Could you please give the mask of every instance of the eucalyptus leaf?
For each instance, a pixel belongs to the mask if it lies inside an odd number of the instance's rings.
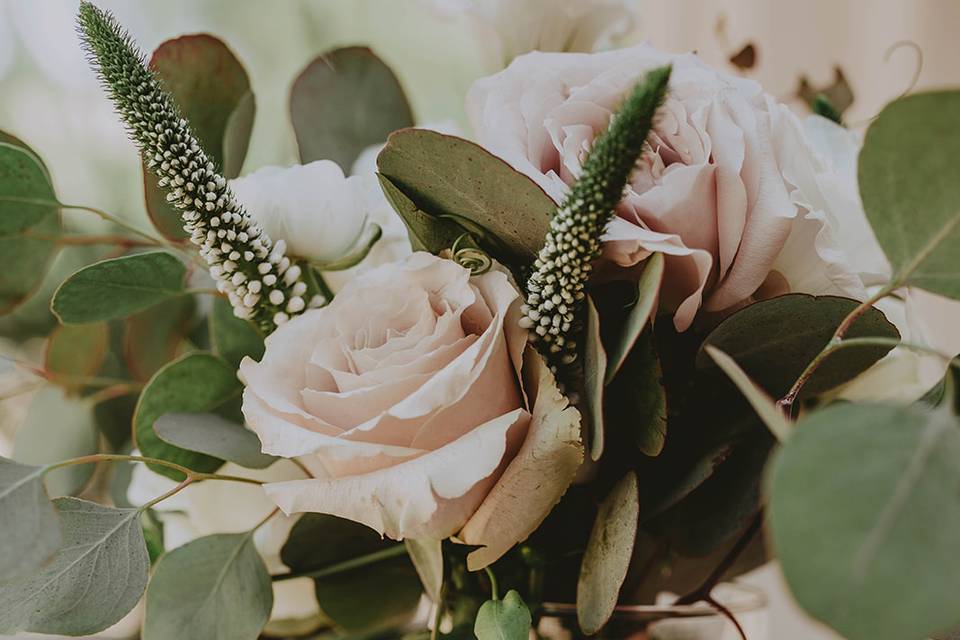
[[[383,539],[368,527],[354,522],[323,514],[306,513],[297,521],[281,551],[281,559],[294,573],[313,572],[323,574],[315,579],[316,596],[322,610],[336,625],[351,632],[381,630],[404,623],[414,614],[422,593],[421,581],[407,554],[397,555],[392,552],[398,543]],[[374,562],[364,562],[368,558],[374,558]]]
[[[605,373],[605,384],[609,384],[617,374],[640,335],[650,320],[656,306],[664,271],[664,259],[662,253],[654,253],[647,259],[636,284],[637,294],[636,300],[629,312],[614,346],[611,348]]]
[[[20,146],[6,142],[0,142],[0,236],[7,236],[21,232],[35,226],[47,217],[57,215],[58,208],[53,188],[46,170],[32,152]]]
[[[749,305],[728,317],[709,334],[704,342],[726,353],[765,391],[776,398],[785,394],[805,367],[827,344],[836,328],[859,303],[854,300],[836,296],[813,296],[805,294],[788,294]],[[838,350],[828,357],[805,385],[802,397],[825,392],[859,375],[890,351],[890,345]],[[877,337],[899,340],[900,336],[895,326],[876,308],[871,308],[856,321],[847,332],[846,338]],[[697,367],[702,371],[716,370],[717,366],[704,350],[697,355]]]
[[[950,90],[914,94],[894,101],[885,107],[867,131],[859,159],[858,177],[864,209],[877,238],[897,275],[905,277],[906,282],[942,295],[960,299],[960,183],[960,166],[956,161],[960,148],[960,91]]]
[[[63,324],[80,324],[120,318],[142,310],[184,293],[185,266],[177,257],[162,251],[154,251],[100,261],[79,270],[62,283],[55,293],[50,307]]]
[[[752,406],[754,410],[771,432],[779,441],[784,442],[789,436],[791,429],[791,425],[782,412],[768,395],[756,385],[731,357],[711,345],[705,345],[705,351],[729,377]]]
[[[98,373],[108,354],[110,337],[107,323],[92,323],[83,325],[64,325],[57,327],[48,339],[45,357],[44,368],[53,381],[69,389],[77,390],[84,386],[84,379]]]
[[[956,603],[955,578],[960,572],[960,556],[956,552],[956,532],[960,524],[960,466],[960,421],[945,408],[932,411],[917,406],[907,407],[861,404],[838,404],[807,415],[773,461],[768,475],[769,517],[773,541],[790,589],[803,608],[851,640],[898,640],[923,637],[960,624]]]
[[[26,573],[39,570],[44,562],[55,554],[62,540],[59,518],[45,491],[43,480],[44,467],[25,465],[0,457],[0,531],[0,585],[18,578]]]
[[[171,413],[207,412],[220,406],[240,393],[241,387],[233,369],[221,359],[208,353],[194,352],[168,364],[158,371],[146,386],[139,399],[134,417],[134,436],[136,444],[144,456],[157,458],[177,463],[199,472],[214,472],[222,463],[221,459],[173,446],[160,439],[154,430],[154,425],[161,416]],[[150,465],[151,469],[174,480],[180,480],[184,477],[180,472],[156,465]]]
[[[603,374],[607,367],[607,356],[601,341],[600,330],[600,319],[595,304],[588,296],[587,303],[587,317],[584,332],[583,360],[586,419],[589,426],[589,453],[591,460],[596,461],[602,456],[604,445],[604,413],[603,409],[604,387]]]
[[[116,509],[73,498],[59,498],[54,503],[59,512],[63,534],[63,545],[50,562],[26,580],[0,586],[0,633],[14,633],[25,630],[41,633],[79,636],[97,633],[115,624],[137,604],[147,584],[149,560],[139,521],[139,511],[134,509]]]
[[[273,603],[273,592],[270,576],[253,542],[252,531],[234,534],[217,534],[196,539],[162,556],[158,562],[147,593],[143,633],[144,640],[256,640],[268,620]]]
[[[244,357],[248,356],[256,360],[261,358],[265,348],[263,334],[249,321],[236,317],[228,300],[218,297],[214,302],[208,319],[211,340],[215,352],[231,366],[237,369]]]
[[[636,341],[620,368],[621,375],[615,377],[605,392],[605,422],[608,433],[615,429],[621,434],[620,441],[631,441],[647,456],[658,456],[664,448],[668,422],[667,397],[661,380],[662,376],[659,357],[654,348],[651,330],[646,330]]]
[[[186,450],[204,454],[235,463],[246,468],[263,469],[278,461],[276,457],[261,453],[261,443],[256,434],[248,429],[213,413],[169,413],[158,418],[154,424],[154,430],[159,439],[170,445]]]
[[[409,198],[388,178],[378,172],[378,178],[385,196],[388,201],[406,225],[412,249],[416,251],[425,251],[436,254],[446,249],[450,249],[458,237],[468,231],[450,219],[435,217],[421,211],[413,201]]]
[[[474,628],[474,632],[478,640],[528,640],[532,625],[532,618],[529,610],[518,592],[511,589],[502,600],[488,600],[483,604],[478,612]]]
[[[382,143],[392,131],[414,125],[413,115],[400,83],[389,67],[367,47],[346,47],[328,51],[311,62],[294,81],[290,97],[290,112],[302,163],[323,159],[334,160],[347,174],[361,152],[371,145]]]
[[[124,321],[123,350],[124,361],[131,376],[137,380],[147,381],[164,365],[190,349],[188,335],[193,324],[197,305],[194,296],[182,295],[165,300],[142,312],[130,316]]]
[[[604,626],[613,613],[632,555],[638,526],[639,510],[639,498],[636,472],[630,471],[616,484],[601,504],[584,554],[577,586],[577,614],[581,630],[587,635],[594,635]]]
[[[407,129],[393,133],[377,159],[378,170],[412,201],[418,210],[435,217],[447,216],[461,221],[465,220],[485,231],[480,243],[508,264],[527,264],[533,261],[544,242],[556,205],[536,183],[481,147],[464,139],[423,129]]]
[[[247,151],[255,114],[255,103],[248,76],[243,66],[224,42],[208,34],[192,34],[165,41],[153,53],[150,64],[164,82],[206,153],[227,178],[234,178],[240,173]],[[188,236],[184,230],[179,211],[165,201],[165,193],[157,184],[157,178],[144,168],[144,186],[148,213],[156,228],[166,237],[176,240],[186,240]]]
[[[94,423],[92,406],[88,401],[72,397],[63,388],[49,385],[38,390],[31,400],[26,417],[16,433],[12,457],[19,462],[38,465],[53,463],[98,452],[98,434]],[[45,478],[47,490],[53,496],[71,495],[80,492],[89,481],[94,471],[94,464],[73,465],[50,471]]]

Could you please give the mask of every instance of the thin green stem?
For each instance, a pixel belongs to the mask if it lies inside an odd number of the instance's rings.
[[[326,577],[373,564],[407,554],[406,547],[401,543],[378,551],[314,570],[281,574],[272,576],[272,581],[284,581],[303,577],[318,578]]]
[[[497,580],[491,568],[488,566],[484,568],[490,584],[491,592],[491,600],[499,600],[499,592]]]
[[[125,247],[144,246],[156,246],[157,243],[118,234],[94,234],[60,235],[39,234],[29,231],[23,233],[24,237],[54,242],[62,246],[114,245]]]
[[[887,346],[894,347],[900,347],[914,351],[938,357],[944,360],[949,366],[960,369],[960,357],[946,353],[937,349],[924,345],[902,341],[893,338],[873,337],[865,337],[861,338],[852,338],[846,339],[829,347],[831,353],[845,348],[854,347]]]
[[[264,525],[277,514],[281,511],[278,506],[272,510],[260,521],[250,530],[251,534],[258,530],[258,529]]]
[[[173,488],[161,495],[149,501],[138,508],[138,511],[142,512],[147,510],[164,500],[176,494],[194,482],[194,478],[192,476],[188,476]]]
[[[261,481],[240,476],[224,475],[213,473],[200,473],[178,464],[160,459],[135,455],[117,454],[91,454],[54,463],[47,466],[43,473],[47,473],[58,468],[82,464],[95,464],[101,462],[115,462],[120,461],[139,462],[161,466],[178,471],[186,476],[192,482],[204,480],[213,480],[237,482],[260,485],[265,484]]]

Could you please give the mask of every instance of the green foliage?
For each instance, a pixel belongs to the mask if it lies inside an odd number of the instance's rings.
[[[589,429],[589,453],[591,460],[596,461],[602,456],[605,444],[604,405],[604,373],[607,368],[607,356],[601,341],[600,328],[600,317],[592,300],[588,299],[583,342],[583,387],[585,399],[585,419]]]
[[[709,334],[704,343],[716,347],[734,359],[747,375],[769,394],[779,398],[787,391],[805,367],[827,344],[835,330],[849,313],[858,305],[857,301],[835,296],[812,296],[804,294],[788,294],[750,305],[728,317]],[[841,349],[829,356],[805,386],[801,397],[822,393],[856,377],[889,352],[892,346],[887,345]],[[877,337],[899,340],[899,333],[878,309],[872,308],[855,322],[846,334],[846,338]],[[704,371],[716,370],[716,363],[702,350],[697,357],[697,366]]]
[[[631,470],[613,488],[601,504],[583,557],[577,589],[577,613],[581,630],[587,635],[594,635],[602,628],[613,613],[633,552],[639,517],[639,499],[636,473]]]
[[[417,210],[430,217],[443,219],[441,234],[447,236],[450,220],[474,234],[483,248],[511,267],[531,263],[544,241],[555,205],[536,183],[481,147],[464,139],[427,130],[409,129],[392,134],[377,160],[380,173],[410,201]],[[397,209],[410,226],[408,206]]]
[[[160,439],[154,430],[154,424],[162,416],[169,413],[207,412],[220,406],[240,393],[241,386],[233,369],[221,359],[208,353],[194,352],[170,363],[159,370],[145,387],[139,399],[134,418],[134,436],[136,444],[144,456],[157,458],[177,463],[199,472],[213,472],[223,463],[220,459],[173,446]],[[184,479],[180,472],[156,465],[151,465],[151,469],[175,480]]]
[[[865,211],[872,227],[899,280],[942,295],[960,299],[960,270],[957,257],[960,253],[960,165],[956,162],[960,149],[960,90],[914,94],[889,103],[868,129],[859,160],[859,185]]]
[[[532,624],[532,618],[529,610],[518,592],[511,589],[502,600],[489,600],[482,605],[477,615],[474,632],[478,640],[528,640]]]
[[[651,330],[642,333],[625,359],[618,374],[607,387],[606,420],[610,427],[630,436],[641,452],[649,456],[658,456],[665,445],[668,418],[666,393],[661,382],[662,375],[660,361],[653,344]]]
[[[157,74],[180,108],[183,116],[189,121],[194,134],[226,178],[233,178],[239,175],[246,155],[255,115],[255,102],[246,70],[223,41],[208,34],[194,34],[165,41],[155,50],[150,60],[150,66]],[[148,213],[156,228],[168,238],[182,240],[187,238],[179,212],[166,201],[164,191],[158,186],[156,177],[144,167],[144,186]]]
[[[59,498],[54,503],[59,512],[63,534],[63,545],[53,559],[40,570],[21,581],[0,585],[0,633],[13,633],[23,630],[49,634],[82,635],[94,634],[115,624],[137,604],[148,581],[149,560],[140,526],[138,510],[110,508],[74,498]]]
[[[197,304],[195,298],[189,295],[181,295],[161,301],[144,311],[129,316],[124,322],[123,345],[124,362],[131,377],[137,380],[146,382],[163,366],[190,349],[188,335],[194,323]],[[223,301],[218,296],[216,302]]]
[[[0,215],[6,222],[6,228],[15,228],[34,219],[32,225],[21,229],[20,233],[13,235],[0,234],[0,253],[6,257],[7,264],[0,277],[0,314],[9,313],[21,304],[39,288],[58,248],[56,240],[62,230],[58,207],[30,204],[13,200],[3,201],[4,197],[39,199],[54,202],[56,198],[47,170],[42,161],[24,142],[0,130]],[[38,182],[37,167],[41,170],[44,179]]]
[[[466,230],[453,220],[435,217],[420,210],[414,202],[386,177],[382,174],[377,174],[385,197],[406,225],[412,249],[416,251],[425,251],[436,254],[450,248],[454,243]]]
[[[828,119],[837,124],[843,126],[844,124],[842,115],[834,106],[828,97],[825,94],[821,93],[815,96],[811,105],[811,109],[815,114]]]
[[[0,521],[3,525],[3,531],[0,537],[0,585],[40,569],[43,564],[57,552],[62,539],[58,516],[45,491],[43,480],[44,467],[25,465],[0,457]]]
[[[48,339],[45,357],[44,369],[53,381],[71,390],[77,390],[83,387],[82,379],[96,374],[104,363],[109,349],[109,329],[106,323],[93,323],[82,325],[65,325],[57,327]]]
[[[214,300],[208,321],[210,334],[214,352],[236,369],[243,358],[248,356],[256,360],[261,358],[265,349],[263,336],[254,325],[235,316],[229,302],[219,297]]]
[[[31,464],[45,464],[58,462],[67,459],[92,454],[98,451],[98,434],[93,421],[92,407],[89,401],[73,397],[60,387],[49,385],[40,389],[32,399],[25,419],[17,431],[14,443],[13,458],[19,462]],[[46,477],[47,491],[54,496],[72,495],[80,492],[90,480],[94,470],[93,465],[73,465],[49,472]]]
[[[253,469],[263,469],[274,463],[278,458],[261,453],[261,443],[255,433],[218,415],[210,413],[168,413],[159,417],[154,424],[154,431],[161,441],[184,450],[203,454]]]
[[[444,567],[442,547],[442,541],[438,540],[405,538],[404,542],[409,556],[421,580],[426,595],[434,602],[439,602],[444,576]]]
[[[372,530],[360,524],[327,515],[307,513],[295,524],[281,552],[281,560],[295,573],[310,572],[320,574],[315,580],[316,596],[322,610],[336,625],[350,632],[381,630],[396,626],[408,620],[417,607],[422,591],[420,577],[406,554],[398,555],[390,553],[397,543],[382,539]],[[368,563],[362,559],[384,553],[387,558]]]
[[[664,259],[662,253],[654,253],[646,261],[636,284],[636,300],[632,305],[626,318],[619,330],[619,334],[611,348],[605,375],[605,384],[609,384],[614,378],[651,318],[658,299],[664,271]]]
[[[413,114],[400,84],[390,68],[367,47],[345,47],[326,52],[311,62],[294,81],[290,97],[290,111],[302,164],[323,159],[334,160],[348,175],[353,164],[362,151],[372,145],[382,143],[392,131],[414,125]]]
[[[154,251],[100,261],[79,270],[62,283],[55,293],[51,306],[53,311],[64,324],[80,324],[124,317],[184,293],[185,266],[177,257],[162,251]]]
[[[960,570],[955,533],[960,524],[960,467],[960,422],[944,408],[931,411],[917,407],[841,404],[813,413],[802,420],[769,469],[768,484],[772,538],[792,593],[806,610],[851,640],[898,640],[924,637],[960,623],[956,606],[955,577]]]
[[[268,619],[273,603],[273,593],[269,574],[253,543],[252,531],[238,534],[218,534],[199,538],[162,556],[157,565],[147,593],[143,640],[256,640]]]

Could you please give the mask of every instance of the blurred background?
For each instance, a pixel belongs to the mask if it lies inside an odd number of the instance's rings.
[[[290,84],[306,65],[324,51],[344,45],[369,45],[398,75],[420,124],[452,120],[470,136],[463,108],[464,94],[475,79],[500,70],[512,55],[543,46],[550,38],[538,26],[557,5],[534,0],[520,18],[500,23],[471,0],[286,0],[282,3],[249,0],[99,0],[99,6],[112,10],[148,53],[165,40],[184,34],[208,32],[225,41],[247,69],[256,99],[256,116],[244,173],[266,165],[291,165],[298,160],[288,109]],[[625,11],[606,44],[618,46],[646,40],[668,51],[695,51],[712,65],[759,80],[766,90],[804,113],[814,95],[825,93],[854,128],[861,128],[890,100],[912,88],[960,85],[956,38],[960,22],[960,1],[944,0],[640,0],[607,3]],[[0,130],[15,134],[36,150],[50,168],[57,193],[63,202],[100,207],[148,229],[138,158],[83,56],[73,27],[78,0],[0,0]],[[0,455],[10,454],[18,427],[27,419],[60,420],[30,407],[31,382],[4,363],[0,367]],[[0,319],[0,334],[17,339],[0,341],[0,353],[29,360],[42,351],[43,323],[49,321],[45,296],[36,296],[13,315]],[[803,620],[776,586],[776,567],[765,567],[749,579],[771,592],[771,638],[791,640],[835,637]],[[43,287],[50,289],[90,257],[80,251],[63,251]],[[95,229],[99,223],[80,213],[69,213],[70,223]]]

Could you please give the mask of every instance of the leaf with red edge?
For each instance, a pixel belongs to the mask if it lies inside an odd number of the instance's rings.
[[[177,103],[208,156],[212,158],[225,177],[232,178],[239,175],[247,150],[255,113],[255,102],[246,70],[222,40],[207,34],[195,34],[168,40],[161,44],[153,54],[149,64],[160,76]],[[168,238],[181,240],[186,238],[178,211],[166,202],[164,193],[157,185],[157,178],[144,169],[144,184],[147,210],[156,228]]]
[[[69,389],[78,389],[84,387],[83,378],[96,375],[100,370],[108,353],[109,345],[109,329],[105,322],[80,325],[62,325],[57,327],[49,337],[45,355],[45,369],[53,381]]]
[[[124,359],[131,375],[135,380],[147,381],[164,365],[186,352],[190,347],[187,336],[190,330],[196,307],[194,296],[181,296],[163,302],[145,311],[129,317],[125,323],[123,347]]]

